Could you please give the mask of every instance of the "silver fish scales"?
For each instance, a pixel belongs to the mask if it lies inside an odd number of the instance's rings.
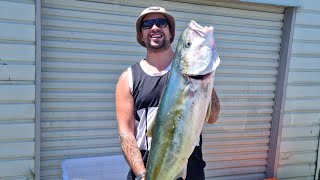
[[[152,136],[152,143],[147,164],[147,171],[146,180],[174,180],[180,177],[185,178],[188,160],[198,142],[205,120],[209,117],[210,107],[215,71],[220,62],[216,49],[215,41],[213,35],[213,27],[203,27],[192,20],[189,25],[180,37],[175,54],[167,84],[162,96],[154,123],[148,131],[149,136]]]

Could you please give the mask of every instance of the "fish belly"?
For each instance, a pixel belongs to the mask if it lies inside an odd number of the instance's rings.
[[[173,73],[171,76],[178,76],[176,77],[171,77],[165,90],[159,106],[157,115],[155,121],[155,127],[152,139],[152,143],[147,165],[147,180],[174,180],[186,167],[188,160],[198,142],[205,120],[209,103],[211,99],[212,85],[210,82],[193,83],[188,82],[180,76]]]

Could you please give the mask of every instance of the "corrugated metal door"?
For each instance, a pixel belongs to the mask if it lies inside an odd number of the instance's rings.
[[[52,0],[42,0],[42,84],[41,175],[42,179],[57,179],[61,177],[60,163],[64,158],[119,154],[120,150],[118,141],[114,101],[114,93],[116,82],[120,73],[133,63],[144,57],[145,50],[135,42],[135,20],[138,14],[146,7],[153,4],[148,2],[138,1],[113,1],[101,3],[96,2]],[[222,109],[218,124],[213,125],[206,125],[204,129],[204,152],[207,163],[206,172],[207,179],[261,179],[265,175],[272,109],[277,71],[282,30],[283,8],[269,6],[228,3],[213,3],[209,5],[200,5],[175,2],[159,1],[158,3],[172,12],[177,21],[177,37],[172,47],[175,47],[179,36],[192,18],[203,25],[214,25],[218,46],[222,61],[216,76],[216,88],[221,100]]]

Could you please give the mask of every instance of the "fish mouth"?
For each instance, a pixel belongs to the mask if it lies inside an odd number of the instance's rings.
[[[210,77],[212,73],[211,71],[210,73],[203,75],[188,75],[189,78],[197,80],[204,80]]]

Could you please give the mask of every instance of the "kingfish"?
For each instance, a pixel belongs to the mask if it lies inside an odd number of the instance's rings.
[[[191,21],[188,26],[182,34],[176,48],[175,55],[165,89],[164,89],[152,128],[148,129],[147,135],[152,137],[151,148],[147,163],[147,167],[146,180],[174,180],[180,177],[185,178],[188,159],[199,142],[199,138],[205,122],[209,117],[211,110],[211,98],[215,73],[216,69],[220,63],[220,59],[217,52],[215,41],[213,34],[213,27],[202,27],[194,21]]]

